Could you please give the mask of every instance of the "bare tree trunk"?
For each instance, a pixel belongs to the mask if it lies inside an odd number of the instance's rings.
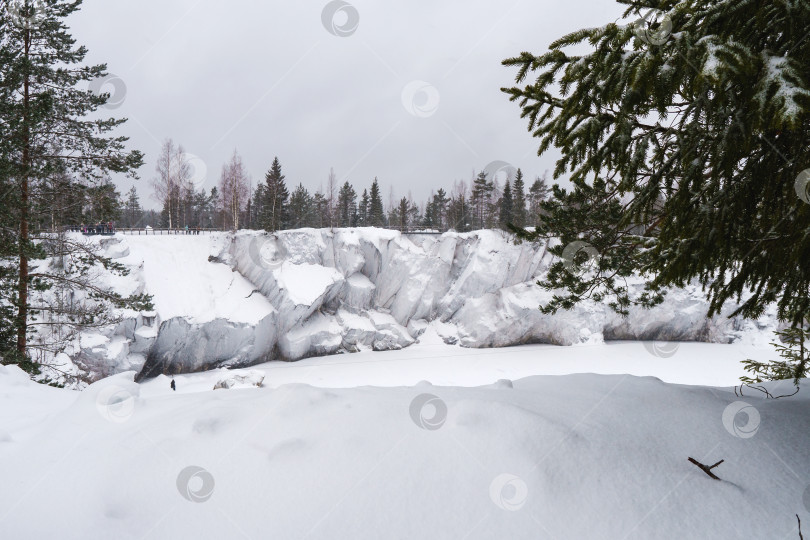
[[[30,116],[30,75],[26,74],[24,85],[23,126],[23,146],[21,186],[20,230],[19,249],[18,315],[17,319],[17,350],[23,357],[27,351],[28,288],[29,272],[28,260],[26,251],[29,238],[28,209],[29,201],[29,176],[31,171],[30,128],[29,124]],[[31,38],[30,30],[25,30],[24,51],[27,60],[30,54]]]
[[[168,163],[167,172],[168,176],[167,181],[167,196],[168,216],[169,222],[168,224],[171,231],[173,223],[172,192],[173,190],[172,169],[171,165],[172,161],[172,157],[170,152],[168,158]]]
[[[220,187],[222,194],[222,205],[223,217],[225,220],[229,219],[233,231],[237,231],[239,227],[240,219],[243,203],[249,196],[249,180],[246,173],[241,159],[235,150],[231,161],[223,167],[220,183]]]
[[[329,219],[329,223],[330,229],[334,227],[335,202],[337,186],[337,179],[333,168],[330,168],[330,171],[327,184],[328,209]]]
[[[173,215],[174,211],[172,203],[173,197],[173,191],[172,160],[173,148],[167,153],[167,199],[169,226],[169,230],[173,229]]]

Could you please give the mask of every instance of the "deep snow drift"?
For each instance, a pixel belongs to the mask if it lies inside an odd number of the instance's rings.
[[[410,538],[625,539],[799,539],[795,514],[810,524],[810,403],[805,392],[787,399],[767,400],[754,391],[739,399],[730,388],[683,386],[627,375],[537,376],[474,387],[457,386],[478,379],[495,380],[517,351],[567,353],[565,349],[536,346],[478,352],[436,343],[438,352],[489,355],[489,361],[442,374],[451,386],[321,388],[299,384],[278,385],[278,376],[258,368],[176,376],[178,392],[171,392],[166,376],[135,385],[133,371],[102,380],[79,392],[36,385],[15,367],[0,367],[0,537],[43,539],[297,538],[352,539]],[[417,354],[433,358],[421,364],[402,361],[391,379],[421,377],[436,382],[434,367],[446,360],[420,346],[402,352],[366,352],[355,357],[387,364],[390,356]],[[314,359],[284,369],[286,382],[318,380],[319,363],[345,362],[355,356]],[[685,344],[667,363],[677,372],[677,356],[685,351],[708,364],[720,349],[734,349],[736,345]],[[568,348],[593,366],[602,362],[610,345]],[[363,375],[344,366],[324,376],[350,385]],[[722,480],[713,480],[686,459],[690,457],[708,465],[724,460],[714,471]],[[768,385],[775,392],[792,390],[789,382]],[[212,389],[225,378],[234,381],[230,389]],[[700,382],[705,375],[698,370],[691,377]],[[267,372],[262,388],[253,386]]]
[[[551,295],[534,284],[553,261],[542,244],[516,244],[508,234],[489,230],[463,234],[407,235],[380,229],[286,230],[273,235],[257,232],[195,236],[121,236],[105,241],[106,254],[133,268],[130,276],[116,285],[123,292],[146,292],[154,295],[155,313],[130,314],[118,328],[85,336],[73,360],[93,377],[134,369],[142,379],[165,373],[189,373],[221,366],[246,366],[274,359],[296,360],[312,356],[364,350],[394,350],[413,345],[428,327],[446,342],[475,348],[537,343],[564,345],[598,344],[606,340],[650,340],[728,342],[743,339],[767,342],[775,325],[772,314],[756,322],[705,317],[707,306],[698,287],[670,291],[664,304],[652,310],[635,310],[624,320],[601,304],[585,303],[573,310],[545,316],[537,308]]]

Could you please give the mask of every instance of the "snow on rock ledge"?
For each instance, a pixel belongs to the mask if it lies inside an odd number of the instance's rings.
[[[552,294],[534,285],[553,260],[543,245],[515,244],[505,232],[487,230],[461,234],[412,235],[372,228],[327,230],[304,229],[271,234],[249,231],[208,236],[126,237],[114,247],[124,263],[137,267],[146,292],[154,295],[155,320],[128,325],[121,333],[127,342],[109,341],[117,350],[101,351],[109,344],[103,340],[92,346],[95,366],[114,356],[121,369],[143,364],[138,380],[160,374],[193,372],[223,366],[245,366],[273,359],[296,360],[312,356],[369,349],[388,350],[408,347],[427,329],[447,342],[469,347],[498,347],[529,343],[568,345],[630,339],[731,342],[756,323],[718,317],[706,319],[707,305],[697,287],[671,291],[663,304],[652,310],[636,310],[623,320],[604,305],[584,302],[572,310],[546,316],[537,309]],[[137,356],[125,362],[127,353]]]

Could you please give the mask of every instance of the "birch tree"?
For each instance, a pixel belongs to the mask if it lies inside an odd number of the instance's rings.
[[[233,156],[228,164],[224,165],[220,182],[220,187],[223,215],[226,222],[234,232],[239,229],[240,219],[240,214],[243,211],[249,196],[249,180],[242,159],[235,149]]]

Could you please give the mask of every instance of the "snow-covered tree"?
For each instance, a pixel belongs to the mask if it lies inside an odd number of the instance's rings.
[[[31,211],[38,204],[34,198],[39,186],[54,174],[65,173],[84,178],[89,183],[106,178],[111,171],[133,176],[142,163],[142,154],[125,149],[126,137],[112,136],[112,132],[125,121],[94,114],[111,98],[109,94],[84,91],[92,81],[106,76],[104,65],[82,65],[88,50],[75,44],[66,20],[80,8],[81,1],[49,0],[45,2],[21,1],[0,3],[0,132],[0,183],[4,187],[2,215],[3,232],[0,247],[2,274],[0,297],[0,327],[13,330],[17,338],[12,350],[7,340],[0,343],[0,355],[4,363],[15,362],[31,367],[28,347],[31,288],[46,288],[53,285],[47,276],[36,280],[28,262],[45,256],[31,229]],[[16,287],[8,288],[10,271],[17,274]],[[12,320],[5,318],[11,311],[16,312]]]
[[[781,341],[773,344],[781,359],[776,361],[764,362],[748,359],[743,361],[746,370],[751,374],[740,378],[745,383],[751,385],[759,384],[767,380],[783,380],[792,379],[797,387],[800,379],[807,378],[810,373],[810,352],[806,344],[810,341],[810,331],[804,328],[796,327],[776,332]]]
[[[46,368],[43,375],[49,378],[62,378],[75,383],[73,374],[62,371],[62,361],[56,357],[62,352],[76,358],[82,333],[95,329],[99,330],[119,324],[123,319],[123,309],[152,310],[151,296],[140,294],[123,297],[105,282],[104,275],[126,276],[130,272],[124,265],[103,256],[100,246],[81,237],[76,238],[62,231],[45,235],[39,244],[45,258],[31,275],[35,283],[48,285],[34,287],[30,309],[29,326],[34,330],[29,343],[30,355],[39,370]],[[87,367],[89,371],[106,371],[108,366],[82,366],[79,360],[80,367]]]
[[[625,20],[575,32],[552,43],[548,52],[537,56],[526,52],[503,63],[518,68],[518,84],[532,74],[534,81],[504,91],[521,106],[532,133],[540,139],[540,154],[555,145],[562,153],[554,172],[555,178],[568,174],[575,187],[571,192],[555,187],[553,200],[545,204],[538,235],[560,237],[563,244],[551,251],[560,256],[571,241],[589,242],[601,256],[593,271],[582,276],[552,268],[548,286],[568,288],[568,296],[555,298],[550,307],[565,307],[593,293],[610,295],[621,312],[629,303],[654,304],[659,297],[648,290],[636,297],[627,290],[621,277],[640,272],[650,276],[650,289],[683,283],[696,278],[705,286],[712,314],[718,313],[728,300],[742,301],[735,313],[755,318],[774,301],[780,318],[800,327],[810,311],[810,210],[806,188],[810,179],[801,173],[810,167],[810,42],[807,38],[810,5],[807,1],[671,0],[626,0]]]

